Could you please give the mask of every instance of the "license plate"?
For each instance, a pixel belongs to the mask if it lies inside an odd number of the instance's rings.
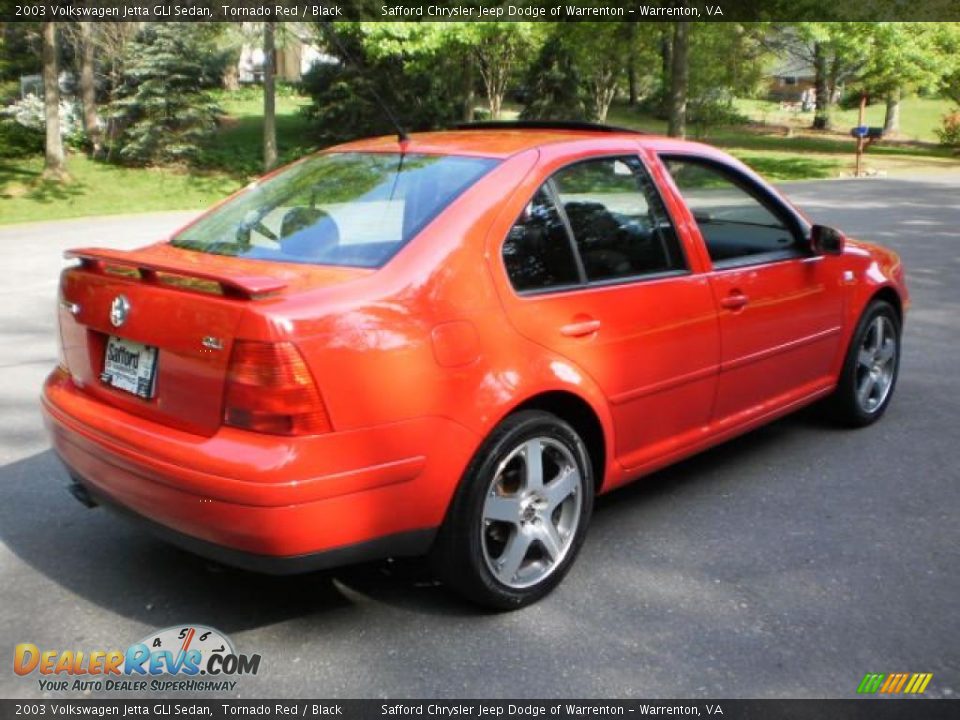
[[[113,387],[128,392],[142,398],[148,399],[153,397],[156,371],[157,348],[110,335],[106,346],[104,362],[104,369],[100,380]]]

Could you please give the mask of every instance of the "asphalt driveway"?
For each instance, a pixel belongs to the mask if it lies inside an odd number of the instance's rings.
[[[806,411],[657,474],[601,500],[581,558],[559,590],[539,604],[515,614],[483,615],[434,584],[417,563],[382,563],[312,576],[276,579],[225,569],[173,549],[99,510],[86,510],[64,491],[64,475],[46,446],[37,405],[40,383],[56,360],[54,314],[56,279],[63,248],[80,245],[135,246],[164,235],[188,217],[185,213],[0,227],[0,697],[39,697],[36,678],[19,678],[10,671],[13,644],[29,641],[46,648],[108,649],[125,647],[155,629],[182,623],[207,623],[229,634],[240,651],[263,655],[261,673],[237,686],[239,696],[414,697],[852,697],[865,672],[933,672],[927,695],[947,698],[960,689],[960,369],[960,174],[907,180],[879,179],[804,183],[785,188],[813,218],[898,249],[906,263],[914,304],[907,323],[900,386],[885,420],[863,431],[837,431]]]

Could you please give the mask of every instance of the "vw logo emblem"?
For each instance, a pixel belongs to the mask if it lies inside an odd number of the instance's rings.
[[[111,304],[109,317],[113,326],[118,327],[124,324],[127,318],[130,308],[130,304],[127,298],[121,294],[116,297]]]

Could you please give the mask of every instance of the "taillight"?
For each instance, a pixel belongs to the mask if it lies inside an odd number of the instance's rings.
[[[234,344],[227,376],[224,419],[225,424],[251,431],[283,435],[306,435],[330,432],[332,428],[324,403],[308,367],[296,347],[290,342],[270,343],[238,341]]]

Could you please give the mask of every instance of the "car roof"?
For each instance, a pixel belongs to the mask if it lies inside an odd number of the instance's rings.
[[[623,129],[574,123],[562,123],[553,127],[535,124],[490,123],[488,128],[479,124],[460,129],[413,133],[401,144],[397,135],[392,135],[358,140],[335,146],[328,151],[396,152],[402,150],[413,153],[461,155],[497,158],[505,158],[527,150],[547,145],[592,141],[629,140],[657,152],[695,149],[709,155],[719,154],[714,148],[698,143]]]

